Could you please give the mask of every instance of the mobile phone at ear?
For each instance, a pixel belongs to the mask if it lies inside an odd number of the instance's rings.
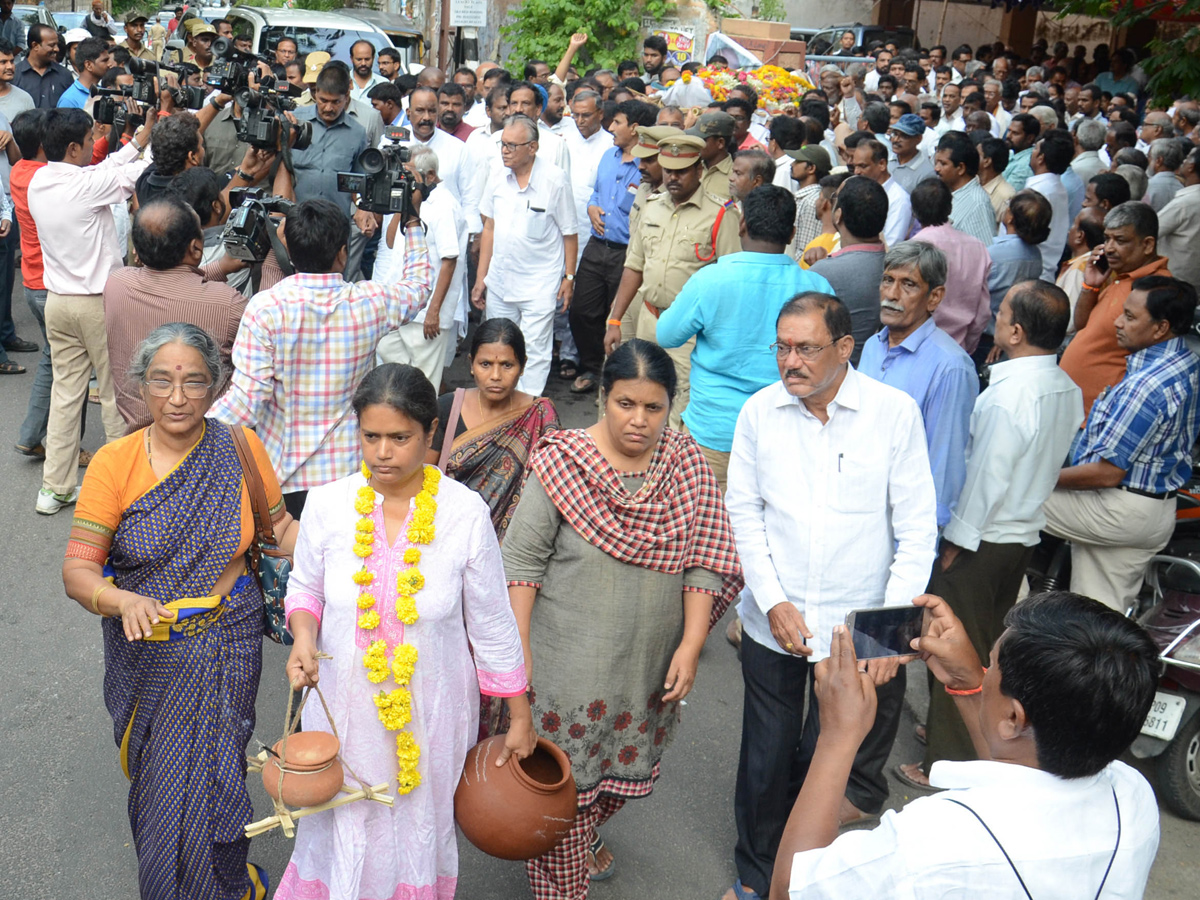
[[[910,641],[921,636],[924,622],[925,608],[916,606],[854,610],[846,616],[846,625],[851,633],[857,658],[861,660],[914,654]]]
[[[1093,264],[1098,271],[1107,272],[1109,268],[1109,264],[1105,254],[1102,250],[1101,252]]]

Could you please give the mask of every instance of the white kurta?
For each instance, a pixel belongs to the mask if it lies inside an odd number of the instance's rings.
[[[433,542],[421,548],[420,570],[427,582],[415,597],[420,619],[407,629],[394,615],[395,585],[408,544],[406,522],[391,550],[387,550],[381,496],[376,494],[375,549],[366,564],[376,577],[371,589],[383,622],[373,632],[357,629],[359,587],[351,579],[361,564],[352,551],[358,515],[353,506],[364,476],[357,474],[310,491],[298,539],[287,601],[288,614],[305,609],[322,617],[317,649],[334,657],[321,663],[320,683],[336,723],[343,758],[369,785],[387,782],[395,793],[397,773],[395,733],[387,731],[378,718],[373,696],[378,690],[395,688],[391,680],[371,685],[361,659],[371,639],[385,638],[391,648],[402,639],[419,650],[411,685],[413,718],[408,728],[420,747],[420,785],[407,795],[396,795],[394,808],[364,800],[301,819],[294,851],[275,897],[280,898],[371,898],[414,897],[448,900],[455,894],[458,859],[452,799],[466,754],[478,732],[479,690],[506,697],[522,693],[526,685],[520,637],[509,603],[499,549],[486,504],[478,494],[448,478],[441,478]],[[321,704],[315,701],[304,707],[303,730],[331,731]]]

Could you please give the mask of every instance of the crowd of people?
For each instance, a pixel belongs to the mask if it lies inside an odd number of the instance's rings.
[[[700,64],[672,65],[660,35],[616,71],[583,66],[589,38],[575,34],[559,61],[401,72],[398,56],[358,41],[342,61],[281,38],[258,70],[295,84],[298,105],[274,146],[243,142],[241,99],[204,82],[220,27],[183,12],[171,27],[187,37],[180,71],[115,125],[95,121],[98,88],[131,84],[130,58],[163,58],[140,13],[124,16],[124,40],[108,37],[30,27],[18,46],[0,29],[0,292],[0,374],[25,373],[8,354],[41,352],[16,450],[45,460],[36,512],[75,511],[62,574],[68,595],[103,621],[106,704],[130,793],[129,810],[143,898],[265,899],[270,874],[250,861],[244,759],[255,721],[265,598],[255,571],[261,533],[294,559],[284,612],[293,642],[286,670],[294,689],[320,687],[327,703],[304,706],[304,730],[335,730],[356,776],[394,788],[396,804],[354,803],[303,819],[275,897],[453,897],[459,867],[452,799],[466,751],[481,736],[504,734],[498,765],[515,764],[548,737],[570,756],[580,807],[567,838],[525,867],[538,900],[581,900],[618,865],[597,830],[658,780],[710,631],[734,604],[726,635],[739,647],[744,693],[730,900],[956,893],[985,897],[1052,895],[1141,896],[1158,843],[1157,807],[1145,779],[1117,760],[1138,733],[1157,684],[1157,649],[1129,617],[1149,559],[1168,541],[1200,428],[1200,360],[1190,348],[1200,269],[1200,103],[1186,95],[1156,107],[1130,49],[1067,57],[1067,45],[916,50],[841,42],[849,62],[818,67],[815,88],[777,110],[745,83],[707,104],[672,105],[672,89]],[[858,661],[843,622],[852,609],[923,605],[928,627],[908,655]],[[400,126],[412,199],[384,215],[338,181],[396,138]],[[900,722],[909,659],[926,660],[932,690],[922,759],[885,771]],[[260,262],[232,255],[223,238],[243,190],[279,197]],[[1017,600],[1042,531],[1071,541],[1071,591]],[[552,378],[598,401],[595,425],[565,429],[546,390]],[[17,337],[9,308],[17,269],[44,343]],[[80,448],[91,391],[99,402],[106,442],[94,455]],[[932,795],[883,815],[890,776]],[[471,381],[457,386],[447,371],[464,340]],[[177,105],[184,81],[207,94],[199,110]]]

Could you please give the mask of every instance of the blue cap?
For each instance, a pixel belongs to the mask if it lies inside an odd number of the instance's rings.
[[[889,130],[895,130],[900,132],[909,136],[919,136],[924,134],[926,127],[924,122],[919,115],[909,113],[901,116],[897,122],[891,125]]]

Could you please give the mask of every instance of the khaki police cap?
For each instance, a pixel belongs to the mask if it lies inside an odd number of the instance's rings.
[[[675,126],[658,125],[654,126],[637,126],[638,142],[630,151],[632,156],[636,158],[650,158],[658,155],[659,151],[658,142],[672,135],[682,135],[683,131]]]
[[[668,136],[658,142],[659,154],[658,160],[661,167],[665,169],[676,170],[686,169],[699,162],[701,152],[704,147],[704,139],[685,133]]]
[[[721,111],[703,113],[692,128],[686,130],[686,134],[702,138],[715,137],[724,137],[729,138],[733,137],[735,123],[733,117]]]

